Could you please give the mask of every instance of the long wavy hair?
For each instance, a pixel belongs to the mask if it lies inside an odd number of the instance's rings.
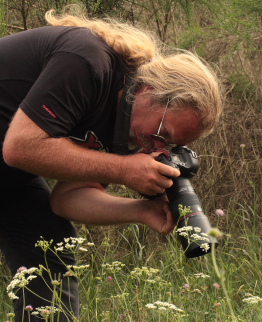
[[[59,15],[53,9],[46,13],[45,17],[48,23],[55,26],[59,25],[68,26],[84,27],[88,28],[96,35],[103,38],[107,44],[123,57],[133,76],[133,86],[137,88],[141,86],[149,85],[151,97],[154,103],[165,105],[168,101],[171,109],[179,109],[187,107],[193,107],[196,113],[200,118],[203,125],[203,134],[207,134],[211,132],[221,113],[222,108],[221,97],[221,88],[217,77],[214,71],[209,67],[207,63],[194,54],[184,50],[174,50],[174,54],[165,55],[163,52],[163,45],[157,42],[156,38],[149,33],[141,29],[136,28],[125,23],[121,23],[111,19],[90,19],[80,12],[72,14],[66,11]]]

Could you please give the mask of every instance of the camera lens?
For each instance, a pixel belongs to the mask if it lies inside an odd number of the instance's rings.
[[[174,179],[174,185],[166,190],[167,196],[169,200],[171,212],[176,223],[179,236],[185,255],[189,258],[198,257],[210,252],[212,247],[218,245],[217,240],[208,235],[211,228],[211,226],[207,217],[204,213],[200,202],[188,178],[179,177]],[[189,209],[185,215],[181,217],[180,210],[180,205]]]

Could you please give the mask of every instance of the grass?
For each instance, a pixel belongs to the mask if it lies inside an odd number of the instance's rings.
[[[6,35],[6,24],[5,20],[4,9],[3,9],[5,2],[4,4],[4,0],[0,0],[0,38]]]
[[[80,284],[81,308],[80,322],[102,321],[115,322],[175,321],[194,322],[248,321],[261,322],[262,318],[262,277],[261,265],[262,243],[256,228],[252,226],[251,220],[254,216],[252,210],[239,206],[237,212],[225,214],[228,221],[224,226],[225,233],[220,241],[220,245],[213,255],[209,254],[198,258],[188,259],[184,256],[175,234],[164,237],[149,231],[144,226],[132,225],[122,227],[92,228],[88,229],[84,226],[79,227],[79,235],[92,244],[87,245],[88,252],[78,252],[79,266],[77,272]],[[5,288],[1,288],[0,298],[1,321],[12,320],[5,315],[12,312],[12,305],[6,294]],[[4,285],[8,284],[8,271],[3,262],[0,271],[0,277]],[[233,221],[229,222],[229,214]],[[219,216],[216,221],[222,221]]]

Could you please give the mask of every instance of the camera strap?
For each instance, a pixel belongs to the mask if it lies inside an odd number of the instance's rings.
[[[116,121],[113,140],[113,145],[112,149],[113,153],[121,155],[125,155],[129,154],[128,144],[129,142],[130,120],[132,112],[132,102],[127,101],[127,96],[129,89],[130,91],[130,86],[132,82],[132,78],[129,78],[126,83],[123,90],[122,96],[120,101],[120,105],[117,111]]]

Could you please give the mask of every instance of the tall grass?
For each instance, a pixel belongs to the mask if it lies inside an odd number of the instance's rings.
[[[220,241],[220,245],[215,251],[214,258],[209,254],[193,259],[186,259],[174,234],[165,237],[153,232],[142,226],[134,225],[123,227],[92,228],[88,229],[84,226],[79,226],[79,235],[95,245],[90,247],[88,252],[78,254],[80,268],[77,272],[80,284],[81,308],[80,322],[102,321],[115,322],[175,321],[194,322],[248,321],[260,322],[262,318],[262,278],[261,263],[262,243],[257,231],[250,221],[255,215],[251,210],[239,206],[239,210],[229,215],[233,222],[227,222],[230,211],[223,216],[217,216],[217,226],[223,222],[225,232]],[[11,303],[6,294],[5,290],[1,287],[1,321],[5,321],[4,316],[11,312]],[[0,275],[4,285],[8,284],[6,267],[1,266]],[[89,263],[89,267],[84,266]]]
[[[4,3],[5,5],[4,0],[0,0],[0,38],[6,35],[6,23],[5,18],[4,5]]]

